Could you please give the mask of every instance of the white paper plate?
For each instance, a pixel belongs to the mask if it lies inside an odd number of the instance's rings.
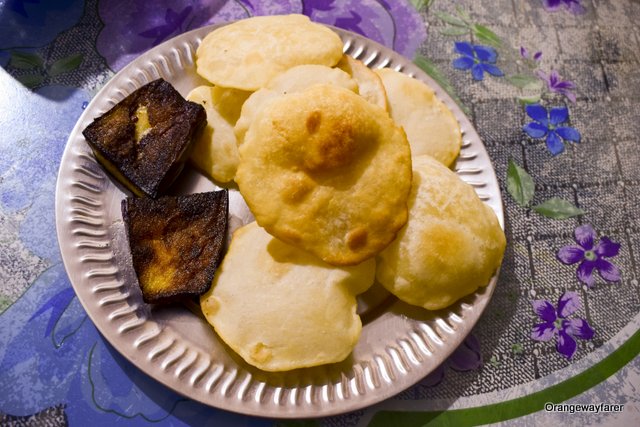
[[[185,33],[162,44],[142,55],[117,74],[89,104],[71,134],[63,156],[56,191],[56,221],[59,242],[65,266],[78,298],[101,333],[117,350],[144,372],[179,393],[211,406],[245,414],[283,418],[319,417],[351,411],[373,404],[396,394],[416,383],[443,362],[461,343],[479,318],[494,290],[496,278],[485,288],[445,310],[432,312],[400,303],[380,287],[374,287],[361,301],[363,328],[362,335],[352,355],[344,363],[277,374],[262,372],[246,364],[218,339],[211,327],[199,316],[184,306],[156,307],[144,303],[133,271],[121,217],[120,202],[127,194],[96,162],[81,132],[94,119],[142,85],[161,77],[172,83],[184,96],[195,86],[206,83],[195,74],[194,53],[203,38],[214,26]],[[500,192],[490,160],[475,130],[459,108],[441,88],[409,60],[374,42],[352,33],[334,29],[343,39],[345,52],[373,68],[390,67],[426,82],[454,113],[463,130],[463,148],[455,168],[461,178],[475,187],[478,194],[496,213],[502,226],[503,216]],[[188,169],[179,179],[175,192],[187,193],[212,190],[218,187],[197,173]],[[238,192],[230,191],[230,223],[237,225],[251,220],[251,215]]]

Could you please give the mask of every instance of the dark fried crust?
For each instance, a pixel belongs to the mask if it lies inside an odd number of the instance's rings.
[[[82,132],[94,152],[98,161],[121,182],[137,195],[147,195],[154,198],[163,193],[180,173],[189,154],[192,141],[206,122],[206,112],[201,105],[187,101],[166,80],[158,79],[138,89],[101,116],[96,119]],[[147,109],[151,130],[137,142],[135,141],[136,110],[144,105]]]
[[[207,291],[211,285],[214,274],[222,258],[227,226],[228,206],[228,190],[200,193],[183,196],[173,196],[161,197],[156,200],[149,198],[127,198],[122,201],[122,211],[131,250],[134,268],[137,274],[144,301],[148,303],[166,303],[201,295]]]

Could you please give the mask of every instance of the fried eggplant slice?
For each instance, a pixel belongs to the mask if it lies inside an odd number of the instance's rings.
[[[146,195],[155,198],[162,194],[172,183],[181,171],[189,156],[192,143],[206,122],[206,113],[201,105],[187,101],[166,80],[158,79],[138,89],[101,116],[96,119],[82,132],[98,161],[118,180],[138,196]]]
[[[157,199],[128,197],[122,201],[122,212],[127,232],[134,267],[145,302],[156,304],[167,303],[201,295],[207,291],[211,285],[214,274],[222,258],[227,226],[228,208],[228,190],[214,191],[181,196],[165,196]]]

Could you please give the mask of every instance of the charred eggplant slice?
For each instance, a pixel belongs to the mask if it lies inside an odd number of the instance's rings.
[[[190,153],[190,148],[195,137],[206,122],[206,113],[201,105],[187,101],[165,80],[159,79],[149,83],[135,91],[104,114],[93,121],[83,132],[98,161],[118,180],[138,196],[146,195],[155,198],[162,194],[172,183],[181,171]]]
[[[122,213],[127,232],[134,267],[145,302],[159,304],[201,295],[207,291],[211,285],[214,274],[222,258],[227,226],[228,206],[228,190],[180,196],[165,196],[157,199],[128,197],[122,201]]]

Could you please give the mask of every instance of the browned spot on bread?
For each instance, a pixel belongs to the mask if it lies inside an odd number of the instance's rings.
[[[307,118],[306,123],[306,127],[309,133],[311,134],[315,133],[318,129],[319,128],[322,117],[322,116],[320,111],[313,111]]]
[[[357,143],[354,137],[354,131],[350,123],[334,121],[332,126],[323,126],[314,134],[310,138],[308,144],[309,150],[304,160],[305,168],[310,171],[319,171],[335,169],[350,164],[356,152],[357,147]]]
[[[365,246],[367,242],[368,234],[365,228],[358,227],[354,229],[347,233],[346,237],[346,241],[348,248],[355,251]]]
[[[287,227],[280,230],[279,238],[284,241],[293,245],[299,245],[301,241],[301,234],[297,230]],[[269,229],[266,230],[269,232]]]
[[[302,174],[299,174],[289,180],[289,185],[285,186],[282,195],[284,201],[292,204],[296,204],[302,202],[305,198],[313,189],[315,185],[309,178]]]

